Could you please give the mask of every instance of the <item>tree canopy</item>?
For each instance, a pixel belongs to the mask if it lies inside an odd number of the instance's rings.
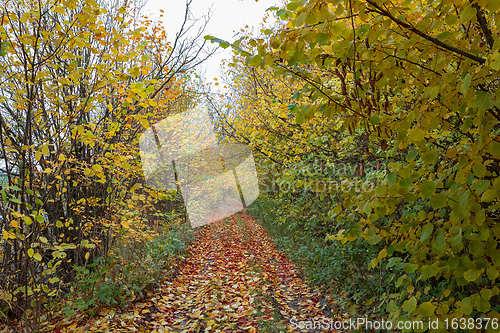
[[[69,282],[74,279],[77,267],[85,267],[101,256],[105,256],[119,233],[133,228],[132,238],[147,239],[154,233],[154,220],[165,221],[164,199],[175,199],[174,193],[159,192],[145,186],[139,155],[138,136],[152,124],[169,114],[179,112],[194,104],[190,81],[194,68],[211,54],[204,40],[199,38],[207,21],[200,21],[200,30],[191,37],[186,36],[187,31],[197,28],[190,14],[191,1],[187,1],[183,25],[174,36],[168,36],[161,21],[153,21],[142,14],[140,4],[127,1],[102,2],[85,0],[39,1],[24,0],[20,1],[3,1],[0,7],[0,165],[2,182],[0,211],[1,241],[0,304],[3,310],[9,309],[11,317],[24,316],[34,319],[30,330],[35,331],[41,308],[45,300],[58,294],[60,281]],[[157,217],[151,220],[146,218],[149,214]]]

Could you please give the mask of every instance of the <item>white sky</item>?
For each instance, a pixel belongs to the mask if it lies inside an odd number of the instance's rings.
[[[234,34],[246,25],[253,26],[257,29],[264,17],[266,9],[272,6],[279,6],[280,0],[193,0],[191,7],[191,11],[196,19],[207,13],[211,7],[212,16],[205,31],[204,35],[210,35],[231,42],[235,40]],[[159,9],[164,9],[164,14],[163,19],[167,32],[173,37],[180,28],[184,14],[185,8],[185,0],[149,0],[145,7],[145,13],[149,14],[153,18],[159,16]],[[213,56],[203,67],[202,71],[205,71],[205,77],[208,82],[212,81],[214,77],[220,78],[220,64],[222,59],[231,59],[231,50],[228,48]]]

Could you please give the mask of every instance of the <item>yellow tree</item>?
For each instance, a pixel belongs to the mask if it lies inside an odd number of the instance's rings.
[[[65,0],[49,1],[3,1],[0,10],[0,65],[2,79],[0,85],[0,132],[2,183],[0,212],[2,233],[0,283],[2,308],[9,307],[9,316],[16,317],[23,315],[35,321],[26,323],[26,329],[35,330],[43,300],[56,294],[54,287],[61,280],[70,281],[74,275],[73,265],[86,265],[96,256],[106,254],[115,229],[129,224],[118,219],[120,212],[126,210],[139,211],[142,204],[153,205],[158,195],[150,189],[142,189],[137,137],[149,124],[171,112],[177,98],[183,94],[181,87],[194,67],[210,55],[203,42],[192,39],[182,40],[188,25],[190,0],[186,4],[185,24],[173,39],[169,39],[159,22],[153,23],[125,2],[102,5],[94,1]]]

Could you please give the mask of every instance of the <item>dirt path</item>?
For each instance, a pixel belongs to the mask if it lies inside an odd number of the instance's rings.
[[[334,320],[329,305],[318,292],[307,287],[306,283],[299,278],[295,266],[286,257],[278,252],[264,230],[247,213],[241,213],[221,221],[200,228],[194,241],[189,250],[189,255],[176,277],[162,286],[161,290],[152,297],[134,306],[134,311],[122,314],[112,312],[93,322],[92,326],[97,324],[103,332],[170,332],[331,332],[324,323],[321,329],[299,329],[299,321],[304,326],[314,320],[318,323]]]

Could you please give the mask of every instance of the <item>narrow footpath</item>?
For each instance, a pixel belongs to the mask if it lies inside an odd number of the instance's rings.
[[[165,282],[161,289],[151,297],[134,305],[133,309],[120,314],[112,311],[74,330],[93,331],[98,327],[100,332],[295,332],[334,332],[332,322],[338,320],[332,306],[318,290],[313,290],[300,278],[296,266],[284,255],[279,253],[265,231],[246,213],[239,213],[223,220],[199,228],[195,239],[190,247],[188,256],[174,277]]]

